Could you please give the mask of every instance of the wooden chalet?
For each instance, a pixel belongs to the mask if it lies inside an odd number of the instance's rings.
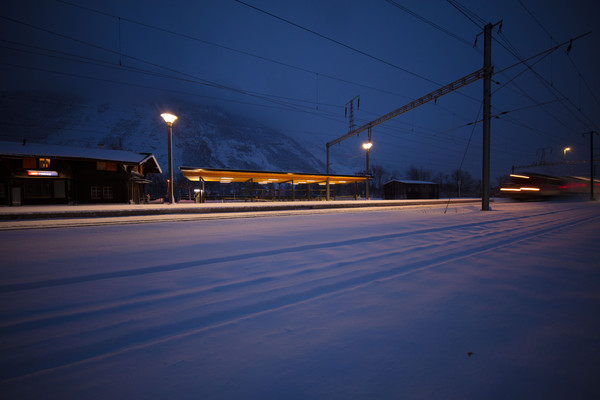
[[[25,142],[0,142],[0,205],[65,204],[90,203],[138,203],[144,200],[144,185],[149,182],[146,178],[149,173],[161,173],[160,165],[152,154],[97,148],[80,148],[67,146],[29,143]]]

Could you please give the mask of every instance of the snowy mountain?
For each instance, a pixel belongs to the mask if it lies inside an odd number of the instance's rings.
[[[51,93],[5,92],[0,95],[0,114],[7,130],[2,135],[2,140],[20,141],[26,139],[31,142],[68,145],[83,147],[98,147],[153,153],[165,171],[167,164],[167,127],[159,115],[163,112],[171,112],[179,117],[173,126],[173,151],[175,168],[181,166],[303,172],[324,172],[326,166],[297,141],[255,121],[232,115],[224,110],[211,106],[195,104],[185,100],[178,99],[162,104],[148,100],[132,102],[120,98],[109,102],[89,100],[73,96]]]

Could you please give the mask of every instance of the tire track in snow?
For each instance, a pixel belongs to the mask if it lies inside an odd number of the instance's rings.
[[[449,231],[513,221],[523,220],[558,213],[555,211],[531,215],[505,218],[455,225],[451,225],[439,228],[429,228],[413,231],[363,237],[333,242],[317,243],[305,245],[233,255],[173,264],[160,265],[129,270],[124,270],[70,277],[4,285],[0,285],[0,294],[17,291],[37,289],[81,283],[107,279],[131,277],[157,273],[175,271],[205,266],[205,265],[235,261],[247,260],[251,258],[289,253],[311,251],[325,248],[363,244],[382,240]],[[570,210],[562,210],[559,212],[566,212]]]
[[[223,284],[215,284],[198,288],[170,291],[157,294],[136,296],[132,299],[124,300],[76,309],[70,307],[64,310],[46,313],[42,316],[34,315],[4,323],[0,323],[0,332],[10,332],[25,331],[41,325],[46,326],[53,325],[76,318],[86,318],[93,314],[100,315],[134,309],[141,306],[147,306],[150,302],[155,303],[168,300],[192,298],[201,294],[211,294],[269,283],[278,280],[288,279],[297,275],[320,272],[326,268],[306,268],[299,270],[299,266],[291,270],[288,268],[279,272],[275,275],[254,277],[233,282],[229,281]],[[464,238],[453,232],[450,239],[432,242],[428,241],[410,248],[397,251],[385,252],[384,257],[412,258],[410,253],[427,252],[431,255],[437,247],[442,247],[443,254],[449,244],[456,243],[461,244]],[[380,256],[358,258],[354,255],[352,263],[363,263],[376,261]],[[327,248],[340,247],[357,244],[355,240],[342,242],[337,242],[335,246],[326,246]],[[482,228],[479,223],[452,227],[461,230],[475,227]],[[481,231],[476,234],[467,231],[469,238],[487,236],[487,231]],[[339,277],[337,270],[348,265],[348,263],[328,268]],[[395,235],[376,236],[377,240],[396,239]],[[502,232],[502,234],[510,234],[523,228],[517,227],[510,230]],[[247,260],[252,257],[240,255],[240,259]],[[238,261],[235,259],[219,260],[218,262]],[[484,238],[493,244],[496,238]],[[535,228],[538,224],[528,226],[529,230]],[[260,254],[266,257],[280,254]],[[216,263],[209,260],[201,265]],[[563,222],[554,220],[559,225]],[[418,236],[414,232],[411,237]],[[297,251],[305,251],[304,247]],[[541,225],[547,225],[543,221]],[[437,233],[443,233],[439,229]],[[94,280],[85,280],[85,282]]]
[[[0,369],[0,381],[8,381],[119,354],[163,342],[191,335],[262,314],[294,306],[301,303],[333,295],[342,291],[354,289],[371,284],[376,281],[392,279],[453,262],[539,236],[571,228],[583,223],[595,222],[599,217],[571,219],[566,214],[564,218],[547,221],[537,221],[530,225],[502,231],[486,236],[487,240],[477,240],[473,246],[452,247],[451,251],[437,252],[434,256],[400,265],[396,262],[390,262],[390,253],[363,257],[360,262],[379,262],[380,269],[368,273],[313,285],[313,279],[296,286],[296,291],[290,292],[289,288],[279,295],[252,302],[244,301],[243,305],[165,324],[130,331],[120,336],[102,340],[72,348],[37,356],[33,359]],[[459,230],[468,230],[476,227],[489,228],[488,223],[500,222],[496,220],[485,223],[464,224],[434,231],[441,233],[448,233]],[[341,268],[355,264],[356,259],[333,263],[336,267]],[[259,278],[251,281],[243,281],[239,283],[249,285],[267,283]],[[443,246],[446,238],[442,237],[429,246]],[[354,240],[339,242],[341,246],[354,244]],[[378,236],[390,239],[396,239],[396,234]],[[425,245],[418,252],[427,252],[432,248]],[[426,238],[431,242],[431,235]],[[465,235],[473,235],[469,231]]]

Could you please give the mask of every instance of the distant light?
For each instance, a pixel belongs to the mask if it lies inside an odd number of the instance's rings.
[[[540,189],[539,188],[531,187],[521,187],[520,190],[523,191],[540,191]]]
[[[521,178],[526,179],[530,179],[530,177],[528,176],[514,174],[510,174],[510,177]]]
[[[372,142],[366,142],[368,143],[363,143],[363,145],[362,145],[365,150],[369,150],[372,146]]]
[[[161,116],[167,124],[172,124],[178,117],[172,114],[166,113],[162,113]]]
[[[198,188],[194,189],[194,192],[197,193],[201,191],[201,189],[196,189]]]
[[[501,191],[507,191],[518,192],[522,190],[518,188],[517,188],[500,188]]]

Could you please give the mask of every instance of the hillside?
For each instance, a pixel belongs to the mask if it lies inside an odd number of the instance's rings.
[[[163,112],[171,112],[179,116],[173,127],[174,167],[183,166],[283,171],[325,172],[325,165],[297,141],[258,122],[230,114],[226,111],[212,106],[197,104],[178,99],[169,101],[168,105],[156,103],[151,100],[138,99],[135,103],[121,100],[107,102],[54,93],[20,92],[5,92],[0,95],[0,113],[6,130],[2,134],[2,140],[20,141],[24,139],[33,142],[90,147],[102,146],[108,148],[153,153],[165,171],[167,164],[167,129],[159,114]]]

